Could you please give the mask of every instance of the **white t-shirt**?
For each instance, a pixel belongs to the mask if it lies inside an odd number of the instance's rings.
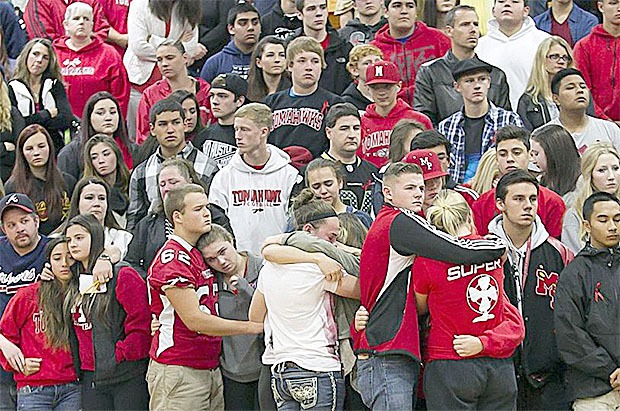
[[[128,246],[131,241],[133,236],[130,232],[123,230],[119,230],[112,228],[104,227],[105,247],[114,246],[118,247],[120,251],[121,255],[121,260],[124,258],[128,250]]]
[[[616,150],[620,152],[620,128],[615,123],[605,120],[589,116],[587,116],[589,120],[588,125],[580,132],[571,133],[577,148],[580,154],[583,154],[586,149],[591,145],[598,142],[607,142],[613,144]],[[562,125],[558,117],[547,124]]]
[[[272,346],[267,348],[272,351],[275,364],[290,361],[305,369],[322,372],[342,370],[337,350],[337,328],[333,313],[333,299],[331,292],[336,290],[338,283],[326,281],[324,276],[316,264],[304,263],[282,265],[266,262],[260,273],[257,286],[258,291],[264,294],[267,308],[267,318],[271,331]]]

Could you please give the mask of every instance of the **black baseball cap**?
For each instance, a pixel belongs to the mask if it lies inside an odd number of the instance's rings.
[[[34,213],[36,209],[31,199],[26,195],[22,193],[12,193],[3,197],[0,201],[0,222],[2,219],[2,217],[5,210],[11,207],[19,208],[28,213]]]
[[[471,59],[465,59],[458,62],[452,70],[452,74],[456,82],[463,76],[470,73],[480,71],[486,71],[490,73],[494,67],[481,60],[476,58]]]
[[[230,73],[221,74],[214,78],[211,84],[211,88],[217,88],[224,89],[233,93],[236,98],[247,95],[248,85],[246,80],[236,74]]]

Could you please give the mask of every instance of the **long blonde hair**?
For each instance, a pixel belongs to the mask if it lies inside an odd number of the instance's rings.
[[[471,222],[471,210],[463,196],[458,193],[451,190],[446,190],[436,197],[432,204],[428,209],[426,213],[427,220],[442,231],[454,236],[458,236],[459,230],[466,224]]]
[[[490,148],[482,155],[476,172],[473,178],[471,186],[474,190],[480,194],[482,194],[494,187],[494,183],[499,175],[499,170],[496,155],[496,148]]]
[[[549,74],[546,69],[545,64],[547,54],[552,46],[557,45],[563,47],[570,58],[567,64],[567,68],[574,67],[574,59],[572,50],[569,44],[562,38],[558,36],[552,36],[545,39],[539,46],[535,55],[534,61],[532,65],[532,70],[527,84],[525,93],[531,96],[534,103],[537,104],[542,100],[552,101],[552,97]]]
[[[589,196],[598,191],[592,181],[592,175],[596,165],[600,157],[605,154],[610,154],[616,157],[620,162],[620,155],[611,143],[596,143],[588,147],[581,157],[581,176],[578,181],[577,185],[576,194],[573,206],[577,212],[581,223],[579,235],[580,239],[584,240],[586,235],[583,225],[581,211],[586,200]],[[620,197],[620,184],[614,195]]]
[[[0,132],[12,132],[13,128],[11,113],[12,104],[9,98],[9,93],[7,83],[4,81],[0,80]]]

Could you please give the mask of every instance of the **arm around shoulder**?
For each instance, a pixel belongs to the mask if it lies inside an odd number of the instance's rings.
[[[196,291],[192,288],[188,288],[168,287],[164,292],[166,296],[186,327],[195,332],[202,334],[213,336],[228,336],[250,334],[258,334],[262,332],[262,324],[246,321],[227,320],[214,315],[205,313],[200,310],[198,297]]]

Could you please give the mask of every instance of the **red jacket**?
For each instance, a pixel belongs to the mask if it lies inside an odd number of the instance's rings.
[[[398,95],[411,105],[413,105],[414,85],[417,71],[422,64],[426,62],[443,56],[451,47],[451,42],[449,38],[438,29],[429,27],[422,22],[416,21],[413,34],[403,43],[391,36],[389,30],[389,25],[387,24],[380,29],[371,43],[377,47],[382,51],[384,59],[394,62],[400,69],[403,87]]]
[[[130,90],[127,74],[120,56],[116,50],[110,45],[103,43],[100,39],[96,38],[88,45],[78,51],[71,50],[66,44],[67,37],[55,40],[54,44],[70,104],[75,115],[81,118],[87,100],[95,93],[101,91],[108,91],[118,100],[124,116],[126,116]]]
[[[385,204],[369,230],[362,249],[360,260],[360,281],[361,304],[369,310],[369,319],[365,329],[356,333],[352,324],[351,330],[357,352],[366,352],[405,355],[420,359],[420,350],[417,314],[413,288],[411,265],[417,255],[442,261],[458,262],[464,264],[478,264],[487,261],[495,261],[502,255],[505,249],[503,242],[496,240],[460,240],[439,231],[421,217],[409,211],[398,209],[389,204]]]
[[[149,113],[150,109],[156,102],[169,96],[173,92],[167,79],[163,78],[144,90],[139,103],[136,120],[137,127],[136,140],[136,144],[142,144],[146,139],[150,133],[149,120]],[[209,96],[210,84],[201,78],[197,78],[198,85],[199,89],[195,92],[200,108],[201,121],[203,126],[211,123],[212,119]]]
[[[65,384],[73,382],[77,380],[72,354],[69,347],[62,349],[54,349],[49,346],[47,337],[44,332],[42,319],[43,313],[38,306],[38,292],[41,284],[37,282],[27,287],[20,289],[10,301],[0,321],[0,333],[13,343],[19,347],[26,358],[42,358],[40,370],[33,374],[27,376],[12,369],[0,350],[0,363],[5,370],[15,372],[14,377],[18,388],[28,385],[33,386],[43,386]]]
[[[574,51],[575,62],[577,67],[583,74],[585,80],[591,92],[594,101],[596,117],[608,118],[615,121],[620,121],[620,75],[619,52],[620,38],[616,38],[603,29],[603,24],[594,27],[589,35],[580,40],[575,46]]]
[[[93,9],[94,26],[93,31],[97,37],[104,41],[107,39],[110,25],[99,1],[95,0],[33,0],[27,2],[23,17],[30,40],[39,37],[54,40],[64,37],[66,33],[63,24],[66,10],[69,5],[75,2],[79,1],[90,5]]]
[[[421,257],[416,257],[412,268],[415,293],[427,295],[431,326],[427,343],[428,361],[439,359],[456,360],[466,359],[457,354],[453,347],[454,335],[471,335],[479,337],[483,345],[483,350],[474,357],[509,358],[525,337],[525,328],[523,320],[517,308],[513,306],[504,291],[504,274],[501,261],[497,260],[483,264],[471,265],[457,265]],[[470,235],[465,239],[480,239],[480,236]]]
[[[538,215],[550,235],[558,239],[561,237],[563,217],[567,207],[561,197],[556,193],[540,185],[538,200]],[[481,195],[479,199],[474,202],[472,209],[474,216],[474,220],[479,235],[485,235],[489,233],[488,226],[491,220],[501,212],[496,208],[495,193],[495,187]]]
[[[388,152],[391,132],[396,123],[403,118],[413,119],[421,123],[429,130],[433,128],[431,121],[427,116],[414,110],[406,102],[399,98],[396,103],[395,107],[391,110],[386,118],[377,113],[375,104],[370,104],[361,118],[362,135],[358,155],[364,160],[368,161],[376,166],[380,168],[388,162]]]

